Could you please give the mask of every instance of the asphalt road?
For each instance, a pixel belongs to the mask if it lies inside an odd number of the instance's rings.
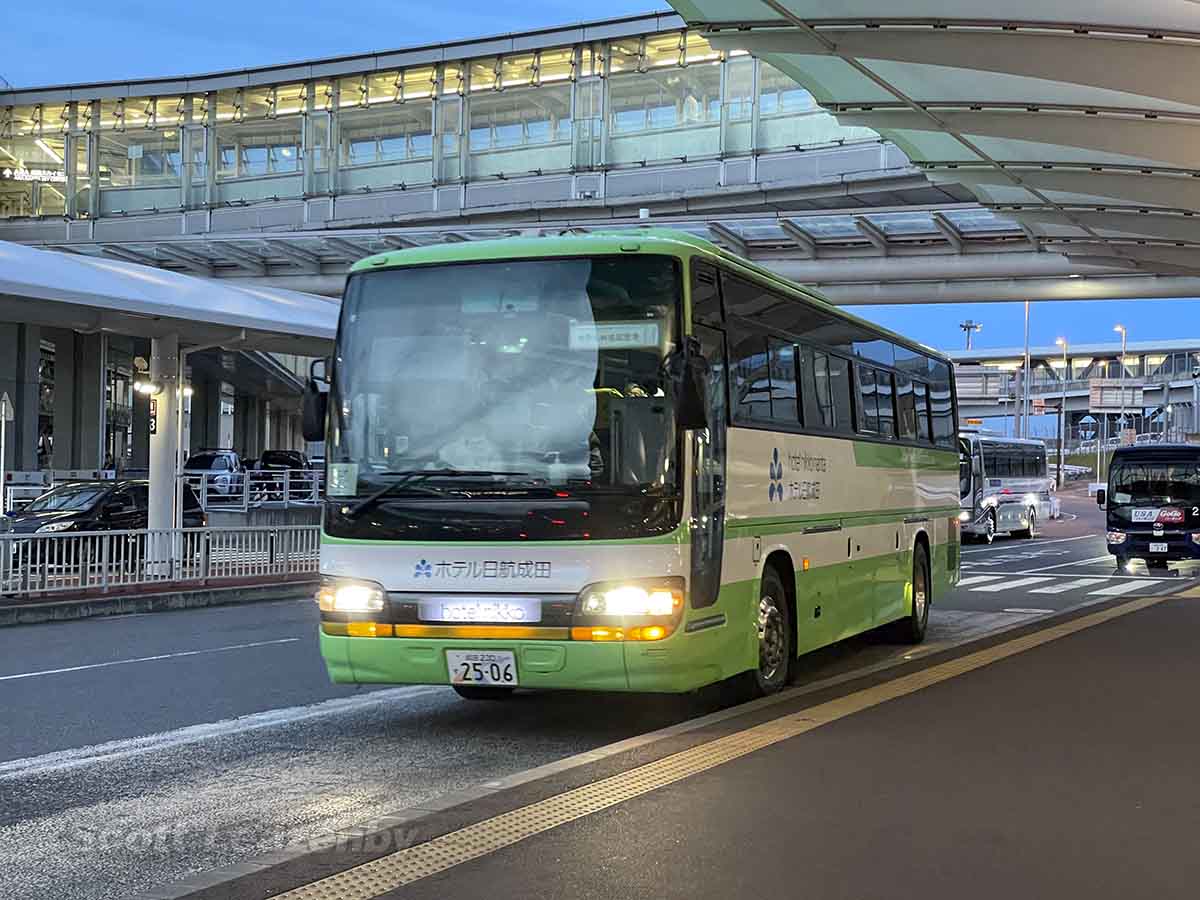
[[[0,629],[0,862],[5,900],[121,898],[209,869],[238,862],[454,791],[691,718],[715,708],[715,699],[592,695],[530,695],[497,705],[464,702],[445,687],[358,689],[329,685],[315,648],[316,610],[309,602],[283,602]],[[964,547],[964,584],[950,596],[935,599],[929,638],[920,648],[900,647],[871,634],[807,657],[800,676],[807,681],[929,652],[949,643],[1127,591],[1140,596],[1179,589],[1182,579],[1113,575],[1093,503],[1077,496],[1066,499],[1067,519],[1046,524],[1042,536],[1032,540],[1000,538],[992,545]]]

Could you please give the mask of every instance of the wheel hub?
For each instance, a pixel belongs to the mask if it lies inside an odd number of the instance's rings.
[[[760,599],[758,622],[758,630],[760,661],[759,666],[762,677],[767,680],[773,679],[780,670],[785,661],[786,636],[784,632],[784,621],[776,600],[768,595]]]

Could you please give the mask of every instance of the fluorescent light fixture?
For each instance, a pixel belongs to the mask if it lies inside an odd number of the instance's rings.
[[[53,150],[43,139],[39,138],[35,140],[35,144],[44,152],[53,159],[56,163],[62,165],[64,161],[63,157]]]

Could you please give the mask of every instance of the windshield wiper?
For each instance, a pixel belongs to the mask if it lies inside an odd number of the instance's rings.
[[[345,509],[345,514],[355,518],[389,494],[415,488],[423,492],[434,494],[444,493],[434,487],[419,484],[431,478],[489,478],[495,476],[523,476],[529,474],[524,472],[481,470],[436,469],[434,470],[412,470],[385,474],[399,479],[376,490]]]

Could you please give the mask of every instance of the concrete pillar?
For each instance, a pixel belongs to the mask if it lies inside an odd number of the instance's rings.
[[[179,388],[178,379],[179,357],[178,334],[171,334],[151,341],[150,379],[160,386],[160,391],[153,397],[155,413],[152,417],[154,429],[149,438],[149,497],[148,524],[150,529],[164,529],[173,527],[178,441],[177,419],[179,406]]]
[[[105,372],[102,334],[75,334],[74,392],[75,402],[73,411],[74,421],[73,433],[74,437],[70,469],[98,468],[103,461],[100,450],[102,440],[103,418],[101,407],[104,397]]]
[[[55,356],[55,370],[53,428],[54,445],[51,468],[58,469],[69,469],[74,467],[76,406],[75,380],[76,362],[75,333],[68,329],[49,329],[43,328],[43,337],[54,344]]]
[[[24,471],[37,469],[38,403],[38,367],[40,352],[40,329],[36,326],[6,323],[0,326],[0,392],[7,392],[14,407],[15,421],[7,427],[5,469]]]
[[[208,429],[209,420],[208,407],[213,401],[210,383],[203,378],[194,373],[191,382],[192,391],[191,404],[191,426],[188,447],[189,452],[193,454],[202,448],[216,446],[209,434]]]
[[[251,395],[238,394],[235,398],[234,409],[234,447],[243,458],[256,458],[261,456],[264,427],[263,422],[263,402],[258,398]]]

